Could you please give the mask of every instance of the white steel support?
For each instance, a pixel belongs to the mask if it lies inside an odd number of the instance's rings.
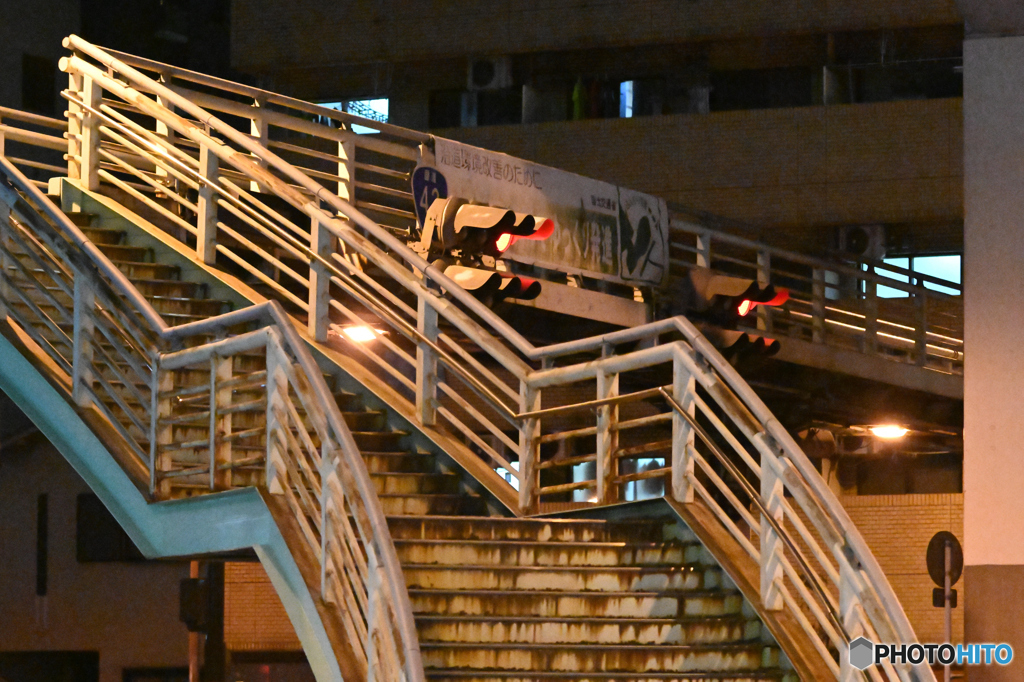
[[[814,268],[812,275],[812,339],[814,343],[824,343],[826,334],[825,321],[826,286],[826,271],[820,268]]]
[[[72,396],[75,403],[83,407],[88,406],[92,400],[91,391],[94,380],[93,371],[93,349],[92,344],[94,325],[89,313],[94,306],[94,294],[89,278],[75,271],[73,286],[73,373]]]
[[[417,415],[422,425],[431,426],[436,423],[438,372],[438,363],[437,354],[429,344],[424,341],[418,341],[416,351],[416,397]],[[436,344],[438,336],[438,315],[436,309],[428,304],[423,296],[419,296],[417,306],[417,329],[423,337],[431,343]]]
[[[378,673],[378,665],[380,654],[378,647],[380,640],[379,631],[381,627],[383,605],[381,600],[382,578],[375,550],[371,545],[367,550],[367,599],[368,603],[366,616],[367,622],[367,633],[365,647],[367,663],[367,682],[376,682]]]
[[[277,416],[279,412],[283,412],[286,395],[282,398],[282,392],[287,393],[289,389],[286,367],[288,360],[282,349],[275,343],[268,342],[266,349],[266,359],[267,375],[265,388],[267,405],[266,410],[266,486],[272,494],[283,494],[283,487],[280,476],[287,476],[286,471],[278,471],[283,460],[278,432],[284,427],[279,421]]]
[[[694,501],[694,492],[691,482],[695,467],[693,456],[695,441],[695,433],[689,422],[676,411],[672,409],[672,442],[671,481],[673,498],[682,503],[690,503]],[[685,412],[693,417],[696,407],[694,399],[696,384],[695,378],[677,358],[673,363],[673,398]]]
[[[8,232],[10,228],[9,224],[10,208],[6,203],[0,202],[0,249],[3,253],[0,253],[0,319],[7,317],[7,302],[12,300],[12,292],[7,279],[12,276],[13,263],[6,254],[10,246]]]
[[[217,231],[217,218],[218,214],[217,195],[213,188],[218,183],[219,171],[219,160],[209,147],[204,145],[200,151],[200,173],[204,180],[199,187],[197,225],[198,230],[197,243],[197,257],[205,264],[214,265],[216,257]]]
[[[915,343],[915,362],[920,366],[927,366],[927,297],[920,295],[914,295],[916,326],[916,331],[914,339]]]
[[[69,178],[80,180],[85,190],[97,190],[99,183],[98,175],[99,165],[98,151],[100,138],[99,129],[99,119],[83,107],[71,101],[68,111],[68,137],[69,141],[68,160]],[[90,76],[73,73],[69,77],[69,89],[79,97],[86,106],[98,109],[102,96],[102,89]]]
[[[710,232],[699,232],[696,237],[696,266],[703,268],[711,268],[711,244],[712,236]]]
[[[771,256],[769,252],[765,250],[761,250],[757,252],[757,279],[758,285],[762,288],[767,287],[771,282]],[[773,328],[772,321],[772,310],[770,306],[757,306],[757,328],[762,331],[771,332]]]
[[[862,351],[869,354],[874,354],[877,349],[878,311],[877,282],[871,279],[864,279],[865,330]]]
[[[232,461],[232,442],[226,438],[232,433],[232,413],[226,410],[232,403],[232,389],[221,387],[233,377],[233,356],[220,357],[214,354],[210,361],[210,394],[211,398],[210,421],[210,489],[229,489],[232,484],[232,471],[229,467]]]
[[[255,99],[252,106],[253,112],[250,122],[250,134],[262,147],[266,148],[269,141],[269,125],[265,117],[261,115],[260,109],[265,108],[266,104],[262,99]],[[255,181],[250,181],[250,192],[266,192],[266,187]],[[262,168],[266,168],[267,164],[264,160],[254,156],[253,161]]]
[[[617,501],[618,491],[615,482],[618,473],[617,456],[619,436],[618,431],[614,428],[618,421],[619,409],[617,404],[605,404],[597,408],[596,468],[596,492],[599,503],[611,503]],[[617,397],[619,393],[619,373],[611,374],[599,370],[597,374],[597,400]],[[610,349],[605,348],[603,355],[608,355]]]
[[[760,562],[761,580],[760,590],[763,607],[768,610],[781,610],[783,606],[782,586],[784,574],[783,563],[784,544],[768,519],[762,515],[760,527]],[[779,458],[763,455],[761,459],[761,499],[769,516],[781,526],[784,521],[785,493]]]
[[[519,476],[520,480],[519,497],[520,511],[527,513],[535,510],[539,501],[537,492],[538,484],[536,467],[539,456],[541,428],[540,418],[530,417],[522,420],[520,427],[519,448]],[[542,392],[528,385],[524,380],[520,382],[520,400],[519,409],[520,413],[534,412],[541,409]]]
[[[338,172],[338,196],[343,200],[351,203],[355,203],[355,189],[354,185],[355,177],[355,140],[350,139],[338,143],[338,155],[339,159]]]
[[[318,219],[313,218],[311,222],[311,239],[310,248],[321,260],[314,258],[310,264],[309,287],[309,301],[308,330],[317,342],[326,342],[328,335],[330,320],[330,274],[325,263],[332,255],[334,238]]]
[[[156,371],[157,378],[156,382],[157,388],[155,399],[157,406],[152,415],[152,432],[151,437],[154,444],[151,451],[151,464],[150,481],[151,491],[158,499],[166,497],[170,492],[170,480],[160,478],[161,473],[169,471],[172,465],[170,453],[163,450],[163,446],[169,445],[172,441],[173,435],[173,428],[165,423],[172,415],[173,404],[171,394],[175,387],[175,377],[173,371],[162,369],[158,363]]]

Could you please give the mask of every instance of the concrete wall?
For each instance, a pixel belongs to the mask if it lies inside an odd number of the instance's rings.
[[[329,0],[234,0],[232,7],[232,63],[238,69],[260,71],[292,64],[322,66],[344,62],[403,61],[471,54],[493,55],[586,47],[617,47],[730,37],[762,36],[880,28],[887,26],[924,26],[960,23],[954,0],[783,0],[772,3],[748,0],[680,2],[665,0],[638,3],[632,0],[561,0],[542,2],[535,0],[502,0],[484,3],[471,0],[426,3],[408,0],[336,2]]]
[[[815,226],[849,223],[931,223],[927,230],[911,230],[917,248],[959,248],[962,216],[963,179],[961,99],[946,99],[650,117],[639,119],[606,119],[440,130],[438,134],[655,194],[686,205],[767,227],[760,236],[776,244],[818,249],[824,246],[824,233]]]
[[[0,454],[0,580],[0,651],[99,651],[100,682],[121,682],[123,668],[187,666],[187,630],[178,619],[179,580],[189,577],[187,563],[78,563],[76,559],[76,496],[90,490],[70,466],[47,442],[32,448],[13,447]],[[43,604],[36,598],[36,530],[37,496],[45,492],[48,496],[49,526],[48,594],[45,599],[46,619],[36,617]]]
[[[34,0],[30,2],[6,2],[0,12],[0,75],[0,105],[20,109],[22,88],[22,54],[26,53],[36,56],[52,59],[55,64],[64,53],[61,43],[64,36],[80,31],[79,2],[75,0]],[[57,88],[65,87],[67,81],[57,74]],[[59,96],[55,90],[54,97],[55,103]]]

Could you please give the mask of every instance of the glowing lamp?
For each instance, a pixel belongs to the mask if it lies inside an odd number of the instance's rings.
[[[903,437],[908,433],[909,429],[898,425],[888,424],[886,425],[880,425],[869,427],[870,432],[875,436],[882,439],[898,439]]]
[[[379,332],[368,326],[353,326],[343,328],[342,333],[350,340],[359,343],[366,343],[374,340]]]

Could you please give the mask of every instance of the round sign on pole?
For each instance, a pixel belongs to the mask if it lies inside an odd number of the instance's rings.
[[[945,587],[945,552],[946,542],[949,541],[951,548],[951,566],[950,585],[955,585],[962,573],[963,567],[963,553],[961,545],[956,536],[947,531],[939,531],[929,542],[926,554],[926,559],[929,575],[938,587]]]

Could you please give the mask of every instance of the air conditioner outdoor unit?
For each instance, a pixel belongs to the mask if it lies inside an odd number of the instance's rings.
[[[838,231],[837,247],[842,254],[854,257],[867,259],[880,260],[884,258],[886,250],[885,225],[849,225],[840,227]]]
[[[471,91],[500,89],[512,87],[511,59],[507,55],[497,57],[486,57],[470,58],[468,66],[467,83],[467,89]]]

